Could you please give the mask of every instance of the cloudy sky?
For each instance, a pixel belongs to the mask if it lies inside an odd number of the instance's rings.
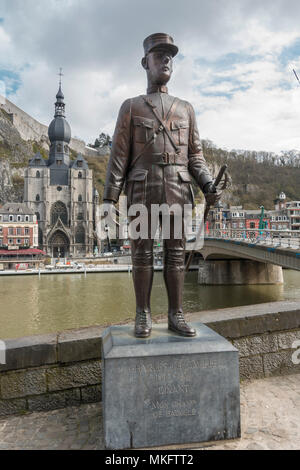
[[[125,99],[145,92],[146,84],[145,73],[140,64],[143,52],[142,43],[144,38],[153,32],[166,32],[172,35],[180,51],[174,60],[174,73],[169,86],[169,93],[191,102],[196,111],[200,135],[225,148],[278,151],[300,148],[300,87],[293,73],[293,68],[300,74],[300,0],[36,0],[0,0],[0,92],[41,122],[47,125],[52,119],[57,88],[59,67],[63,67],[63,91],[65,96],[67,117],[72,129],[72,134],[92,143],[101,131],[112,134],[120,105]]]

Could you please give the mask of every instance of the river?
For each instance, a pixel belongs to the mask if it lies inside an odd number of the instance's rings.
[[[131,275],[127,273],[89,273],[86,277],[82,274],[41,275],[40,279],[37,275],[27,276],[0,276],[0,338],[3,339],[62,331],[68,329],[97,325],[106,325],[123,321],[134,318],[135,306],[134,294]],[[184,299],[184,311],[189,312],[282,300],[300,300],[300,271],[284,270],[284,285],[220,286],[204,286],[197,284],[197,272],[191,272],[187,274],[185,282]],[[155,272],[152,294],[152,314],[156,315],[167,314],[167,299],[161,272]]]

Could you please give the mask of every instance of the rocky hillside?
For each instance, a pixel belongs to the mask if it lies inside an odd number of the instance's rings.
[[[22,140],[19,133],[12,124],[4,110],[0,109],[0,204],[10,201],[16,202],[22,200],[24,177],[24,167],[28,164],[28,159],[34,155],[33,143]]]
[[[241,205],[249,209],[254,209],[263,204],[266,209],[274,209],[273,201],[282,190],[290,200],[300,200],[300,155],[294,151],[283,153],[279,155],[265,152],[253,152],[238,150],[230,152],[216,147],[209,141],[202,141],[204,154],[211,171],[215,177],[221,165],[226,163],[232,182],[230,189],[223,194],[223,202],[233,205]],[[44,158],[48,158],[48,153],[45,149],[45,141],[24,141],[4,110],[0,108],[0,206],[8,201],[22,201],[24,181],[24,169],[27,165],[29,160],[38,150]],[[93,169],[94,185],[98,190],[101,198],[103,193],[108,156],[93,156],[85,155],[91,169]],[[201,201],[203,197],[201,192],[194,183],[194,189],[197,201]],[[75,151],[71,151],[71,160],[76,157]]]
[[[262,205],[269,210],[274,209],[274,199],[283,191],[286,195],[288,200],[300,200],[300,155],[298,151],[281,152],[280,154],[275,154],[271,152],[263,152],[236,150],[228,151],[215,147],[210,141],[203,141],[203,151],[208,164],[216,169],[227,163],[232,182],[230,189],[224,194],[223,201],[235,205],[241,205],[246,209],[256,209]]]

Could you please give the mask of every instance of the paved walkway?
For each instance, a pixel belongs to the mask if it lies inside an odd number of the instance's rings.
[[[241,402],[242,438],[234,441],[206,444],[200,448],[210,449],[300,449],[300,374],[295,375],[275,377],[243,383],[241,387]],[[102,430],[102,412],[100,403],[46,412],[32,413],[24,416],[12,417],[0,420],[0,449],[104,449]],[[180,448],[176,446],[171,447]]]

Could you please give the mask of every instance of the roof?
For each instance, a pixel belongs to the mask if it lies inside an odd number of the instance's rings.
[[[71,129],[69,124],[63,116],[56,116],[52,121],[49,126],[48,129],[48,135],[51,142],[58,141],[62,141],[68,143],[70,142],[71,138]]]
[[[33,158],[29,161],[29,166],[33,167],[37,167],[46,166],[46,162],[45,161],[40,153],[41,152],[37,152]]]
[[[9,202],[5,204],[4,204],[2,208],[0,208],[0,214],[13,214],[34,215],[34,212],[24,203],[19,203]]]
[[[71,163],[71,168],[78,169],[88,169],[88,164],[87,162],[81,154],[78,154],[76,160]],[[81,162],[81,164],[78,163]]]
[[[56,95],[56,99],[59,100],[64,100],[64,96],[61,89],[61,85],[59,85],[59,89]]]
[[[46,252],[36,248],[30,248],[28,249],[10,250],[4,249],[0,249],[0,255],[23,255],[37,255],[39,254],[46,255]]]

